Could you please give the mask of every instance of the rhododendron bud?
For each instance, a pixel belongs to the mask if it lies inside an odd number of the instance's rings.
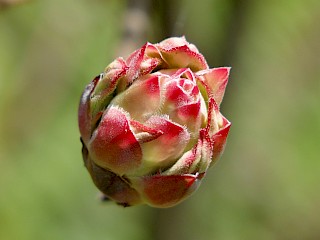
[[[123,206],[130,206],[144,203],[156,207],[170,207],[182,201],[196,190],[209,167],[215,163],[223,152],[231,123],[219,112],[219,106],[222,100],[228,79],[230,68],[225,67],[209,69],[205,59],[193,44],[188,43],[184,37],[179,38],[173,37],[156,44],[147,43],[139,49],[132,53],[127,59],[119,58],[115,60],[98,76],[89,83],[82,94],[79,110],[79,125],[83,147],[82,153],[85,164],[95,184],[102,192],[108,198]]]

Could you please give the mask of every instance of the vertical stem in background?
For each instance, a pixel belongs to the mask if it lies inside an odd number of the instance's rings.
[[[249,0],[230,0],[231,9],[230,7],[231,14],[229,15],[231,19],[228,23],[223,29],[228,29],[224,39],[224,44],[220,47],[222,47],[222,51],[220,53],[220,57],[221,65],[229,66],[233,66],[235,62],[238,47],[242,37],[244,34],[244,28],[246,27],[245,23],[246,17],[251,9],[249,8],[253,6],[253,1]],[[228,94],[234,94],[238,91],[236,81],[234,82],[232,81],[228,86]],[[233,99],[228,97],[224,99],[224,105],[227,109],[229,102]],[[237,70],[234,68],[233,72]]]
[[[166,38],[174,36],[179,36],[183,35],[181,27],[183,24],[180,19],[182,13],[181,9],[181,0],[174,0],[176,1],[168,0],[152,0],[153,20],[153,27],[152,31],[156,38],[155,37],[154,41],[158,42]]]
[[[173,36],[179,36],[183,35],[182,31],[183,23],[183,14],[181,6],[181,0],[171,1],[173,0],[127,0],[127,8],[124,14],[124,19],[122,37],[120,45],[119,44],[117,55],[120,56],[126,56],[133,51],[142,46],[147,41],[154,42],[158,42],[166,38]]]
[[[124,19],[122,37],[120,45],[119,45],[117,54],[124,57],[126,56],[136,49],[142,46],[146,41],[147,35],[150,28],[151,21],[150,9],[151,5],[149,0],[127,0],[127,8],[124,14]]]
[[[222,66],[223,65],[230,65],[230,62],[233,61],[234,56],[240,38],[243,31],[245,17],[247,13],[248,8],[252,5],[251,1],[237,0],[229,0],[231,6],[229,11],[233,12],[230,14],[231,18],[228,25],[224,28],[228,31],[224,40],[224,44],[221,46],[224,50],[221,53],[221,57],[220,57]]]

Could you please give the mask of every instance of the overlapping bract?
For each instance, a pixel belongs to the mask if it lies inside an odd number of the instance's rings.
[[[95,184],[103,193],[106,197],[124,206],[129,206],[144,203],[156,207],[170,207],[182,201],[197,189],[208,168],[214,164],[223,152],[230,126],[230,122],[220,114],[219,108],[228,80],[230,68],[225,67],[209,69],[205,59],[193,44],[189,44],[184,37],[167,39],[157,44],[147,43],[139,49],[132,53],[126,60],[119,58],[113,62],[87,86],[82,95],[79,110],[79,125],[83,147],[83,156],[85,164]]]

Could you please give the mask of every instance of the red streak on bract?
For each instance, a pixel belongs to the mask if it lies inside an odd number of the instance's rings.
[[[176,80],[171,81],[166,84],[166,100],[170,101],[172,103],[177,107],[185,105],[187,105],[193,102],[198,98],[199,92],[197,85],[190,80],[186,79],[179,79],[178,81]]]
[[[128,81],[131,82],[137,78],[139,76],[140,72],[140,66],[144,58],[144,56],[147,44],[146,44],[142,46],[142,47],[131,54],[126,61],[127,64],[129,68],[127,74]]]
[[[178,106],[189,101],[190,96],[185,93],[181,88],[177,86],[177,82],[175,81],[171,81],[170,83],[166,85],[166,100],[168,100]]]
[[[145,197],[152,205],[160,207],[165,207],[173,205],[182,200],[188,193],[189,188],[191,187],[197,178],[191,175],[183,175],[177,176],[179,175],[168,176],[154,175],[156,176],[146,177],[143,180],[143,187],[144,185],[143,192]]]
[[[142,156],[142,151],[139,143],[130,129],[128,121],[124,113],[123,113],[118,109],[111,107],[103,117],[97,129],[92,138],[89,151],[93,154],[93,160],[99,165],[111,169],[116,173],[123,174],[128,171],[132,170],[140,165]]]
[[[208,87],[208,92],[215,100],[218,105],[221,103],[223,98],[224,94],[228,81],[230,71],[231,67],[223,67],[219,68],[215,68],[198,72],[199,75],[204,77],[204,81]]]
[[[159,97],[160,91],[159,81],[158,76],[152,76],[146,80],[144,80],[143,85],[145,87],[144,89],[148,95],[154,95],[158,97]]]
[[[155,116],[150,118],[147,122],[147,124],[151,126],[155,129],[157,129],[163,132],[163,134],[160,139],[161,139],[162,144],[166,145],[170,145],[177,141],[181,138],[184,138],[187,133],[185,129],[182,127],[173,123],[166,119],[159,117]]]
[[[208,121],[207,128],[208,132],[211,127],[212,118],[214,114],[213,111],[219,111],[219,109],[214,99],[215,98],[210,97],[212,98],[209,98],[208,105],[208,118],[207,123]]]
[[[208,66],[205,59],[201,54],[191,50],[187,45],[182,46],[174,47],[170,49],[160,48],[160,50],[163,54],[164,58],[169,64],[170,66],[174,67],[185,68],[189,68],[193,71],[195,72],[201,70],[208,69]]]
[[[200,102],[195,102],[197,103],[194,103],[182,106],[178,108],[178,114],[179,116],[187,121],[189,119],[187,118],[192,118],[192,120],[197,119],[198,115],[199,117],[200,107]]]
[[[219,68],[213,68],[212,71],[212,75],[215,80],[219,82],[223,82],[228,79],[229,74],[230,70],[230,68],[228,67],[223,67]]]
[[[108,86],[107,84],[105,88],[102,92],[101,95],[107,97],[105,96],[109,96],[115,89],[121,77],[125,75],[127,73],[128,67],[125,62],[122,58],[118,58],[117,60],[113,62],[115,64],[110,67],[110,64],[105,70],[104,78],[107,78]]]
[[[212,136],[213,146],[213,159],[218,159],[223,152],[227,139],[228,134],[231,126],[231,124],[228,120],[224,118],[223,120],[224,124],[223,128],[222,128],[216,133]]]
[[[138,74],[142,76],[148,74],[160,64],[161,64],[161,60],[157,58],[150,58],[145,60],[141,63],[144,65],[143,68],[140,69],[140,74]]]

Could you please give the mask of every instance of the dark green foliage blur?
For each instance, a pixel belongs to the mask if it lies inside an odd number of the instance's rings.
[[[208,172],[207,176],[197,193],[183,203],[171,209],[155,209],[145,206],[124,208],[99,201],[99,195],[83,165],[77,123],[77,108],[80,95],[85,85],[117,56],[126,5],[124,1],[82,0],[30,0],[23,4],[0,8],[0,240],[40,240],[44,239],[145,240],[151,239],[218,240],[281,240],[320,239],[320,26],[320,1],[314,0],[245,1],[235,0],[179,0],[173,32],[186,38],[197,46],[207,59],[211,67],[232,66],[231,77],[222,106],[222,113],[233,123],[224,155],[218,164]],[[159,40],[159,36],[149,35],[149,41]],[[150,33],[162,32],[154,28]]]

